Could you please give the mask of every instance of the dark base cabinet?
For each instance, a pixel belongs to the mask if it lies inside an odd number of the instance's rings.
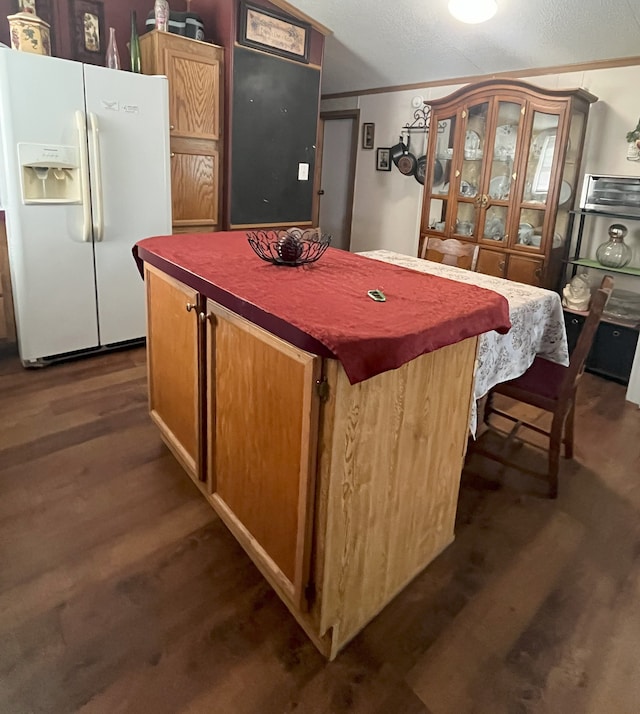
[[[628,383],[633,362],[638,338],[638,329],[607,322],[601,322],[599,326],[591,349],[586,362],[586,370],[604,377],[626,384]],[[585,316],[565,311],[564,314],[568,340],[569,352],[573,351],[585,320]]]

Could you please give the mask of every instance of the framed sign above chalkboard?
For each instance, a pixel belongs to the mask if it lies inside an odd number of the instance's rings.
[[[238,43],[243,45],[275,54],[302,62],[309,63],[310,26],[296,19],[264,7],[254,5],[243,1],[240,5],[239,32]]]

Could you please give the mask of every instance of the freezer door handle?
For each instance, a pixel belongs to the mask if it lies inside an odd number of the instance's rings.
[[[79,139],[80,168],[81,176],[81,196],[83,211],[82,242],[91,242],[91,210],[90,199],[89,176],[88,151],[88,139],[85,112],[78,110],[75,113],[76,123]]]
[[[94,239],[97,243],[103,240],[104,228],[104,220],[103,199],[102,176],[99,128],[97,115],[92,112],[89,115],[92,137],[92,145],[94,158],[95,174],[94,181],[95,209],[93,229],[94,229]]]

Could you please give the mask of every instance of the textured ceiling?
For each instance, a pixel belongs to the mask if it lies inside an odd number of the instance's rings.
[[[289,3],[334,32],[326,41],[322,94],[344,92],[533,68],[539,68],[640,55],[640,0],[498,0],[498,13],[489,21],[480,25],[465,25],[453,19],[447,11],[447,0],[288,0]]]

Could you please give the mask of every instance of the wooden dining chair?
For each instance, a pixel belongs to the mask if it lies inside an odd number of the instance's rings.
[[[475,271],[478,257],[479,247],[477,244],[465,243],[456,239],[451,238],[447,239],[442,239],[435,237],[429,237],[424,243],[420,257],[426,259]]]
[[[549,496],[555,499],[558,489],[558,475],[561,444],[564,443],[566,459],[573,457],[575,403],[577,387],[605,305],[613,288],[613,277],[606,276],[592,298],[589,311],[567,367],[537,356],[530,368],[518,378],[498,385],[490,391],[485,407],[484,421],[491,428],[490,418],[493,413],[516,423],[508,436],[508,441],[514,438],[518,429],[523,426],[549,437],[547,477],[549,484]],[[551,429],[547,430],[493,407],[493,398],[496,393],[552,413]],[[474,446],[474,451],[506,465],[537,476],[541,474],[509,461],[505,457]]]

